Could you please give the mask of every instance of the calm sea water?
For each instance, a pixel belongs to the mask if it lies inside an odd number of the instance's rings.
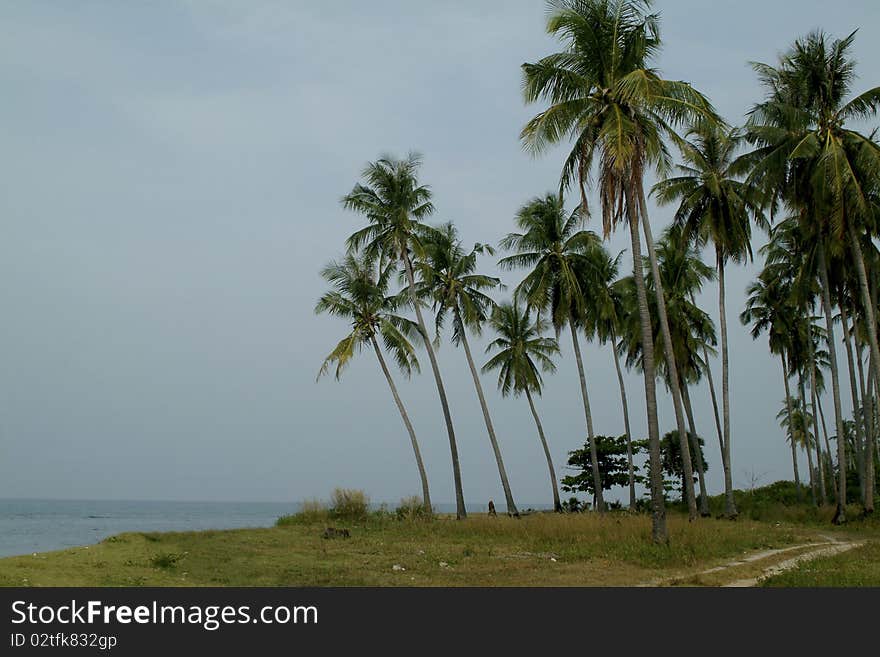
[[[55,550],[96,543],[109,536],[123,532],[180,531],[272,526],[279,516],[295,512],[299,505],[294,503],[155,502],[147,501],[79,501],[0,499],[0,557]]]
[[[94,544],[109,536],[125,532],[181,531],[256,527],[271,527],[280,516],[298,512],[299,503],[240,503],[212,502],[47,500],[25,499],[0,499],[0,557],[65,549],[70,547]],[[434,506],[439,513],[454,513],[456,507],[451,504],[439,504]],[[486,512],[486,506],[468,505],[469,512]],[[535,505],[534,509],[551,508],[543,505]],[[500,513],[504,507],[502,503],[498,508]]]

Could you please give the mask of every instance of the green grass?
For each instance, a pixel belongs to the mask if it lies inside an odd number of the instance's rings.
[[[870,542],[863,546],[834,556],[823,557],[801,564],[794,569],[769,578],[763,581],[762,586],[770,587],[880,587],[880,542]]]
[[[177,533],[130,533],[108,538],[100,544],[49,553],[0,559],[0,586],[318,586],[619,585],[636,584],[757,549],[780,547],[806,540],[804,529],[790,524],[708,519],[693,523],[675,512],[669,518],[671,545],[661,547],[650,542],[650,516],[614,512],[602,517],[595,514],[533,514],[520,518],[473,516],[462,522],[441,516],[433,520],[400,520],[391,512],[372,513],[360,521],[331,520],[312,512],[287,518],[273,528]],[[351,538],[322,539],[326,526],[349,529]]]

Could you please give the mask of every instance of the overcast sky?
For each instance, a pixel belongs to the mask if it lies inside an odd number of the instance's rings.
[[[466,243],[492,242],[513,229],[512,216],[523,202],[556,186],[563,150],[534,159],[523,152],[517,138],[523,123],[541,108],[522,104],[519,66],[558,47],[545,33],[543,2],[349,2],[215,1],[123,3],[56,1],[0,4],[0,310],[0,497],[238,500],[293,500],[327,496],[334,485],[363,488],[376,500],[394,501],[421,490],[408,439],[373,354],[364,351],[340,381],[314,379],[322,359],[346,330],[344,322],[312,313],[325,286],[317,273],[362,221],[338,205],[367,161],[383,153],[423,152],[422,180],[433,188],[438,221],[456,221]],[[840,37],[860,27],[854,51],[860,63],[858,91],[880,83],[880,5],[875,0],[658,1],[665,47],[657,63],[667,77],[689,81],[709,95],[725,118],[736,124],[761,93],[748,60],[772,61],[793,39],[818,26]],[[733,467],[736,486],[791,477],[790,453],[774,418],[783,398],[780,368],[762,340],[754,344],[737,319],[754,267],[729,271]],[[466,502],[476,505],[504,498],[463,353],[446,342],[438,353],[458,437]],[[515,496],[521,506],[551,501],[546,467],[526,402],[499,397],[489,376],[483,379]],[[435,502],[454,501],[448,442],[425,357],[425,374],[399,385],[420,439]],[[562,334],[563,357],[538,406],[561,475],[568,451],[583,445],[585,429],[570,341]],[[591,344],[584,352],[597,433],[622,434],[620,400],[610,352]],[[694,391],[698,429],[706,437],[710,489],[720,491],[723,480],[707,389]],[[643,383],[634,373],[627,376],[634,433],[645,436]],[[661,431],[674,429],[674,416],[665,395],[660,411]],[[700,300],[717,320],[717,289],[713,284]],[[651,215],[656,236],[671,216],[666,208]],[[629,245],[622,230],[609,244],[616,253]],[[512,289],[520,274],[502,274]]]

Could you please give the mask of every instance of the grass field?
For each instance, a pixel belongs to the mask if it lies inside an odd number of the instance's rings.
[[[816,559],[800,565],[793,570],[768,578],[762,582],[762,586],[773,587],[880,587],[880,543],[875,541],[840,555]]]
[[[372,516],[359,522],[331,522],[350,531],[350,538],[325,539],[326,517],[294,517],[273,528],[179,533],[128,533],[110,538],[96,545],[48,553],[0,559],[0,586],[468,586],[635,585],[705,567],[755,550],[784,547],[811,540],[816,530],[791,523],[709,519],[691,523],[677,512],[669,515],[670,547],[650,544],[650,516],[621,513],[604,515],[539,513],[520,518],[473,516],[462,522],[443,517],[432,520],[398,520],[391,516]]]

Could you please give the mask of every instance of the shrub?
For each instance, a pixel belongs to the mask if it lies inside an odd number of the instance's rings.
[[[397,519],[409,521],[429,518],[431,515],[430,511],[424,504],[422,499],[417,496],[413,496],[401,499],[400,503],[395,512]]]
[[[183,555],[172,553],[166,553],[162,554],[158,554],[150,559],[150,563],[154,568],[169,569],[173,568],[179,562]]]
[[[324,503],[316,499],[309,499],[302,502],[299,510],[296,514],[283,516],[276,521],[276,526],[282,526],[296,524],[310,524],[325,521],[330,517],[330,512]]]
[[[331,495],[331,513],[333,517],[339,519],[360,521],[367,519],[368,513],[369,499],[362,490],[352,489],[335,488]]]

